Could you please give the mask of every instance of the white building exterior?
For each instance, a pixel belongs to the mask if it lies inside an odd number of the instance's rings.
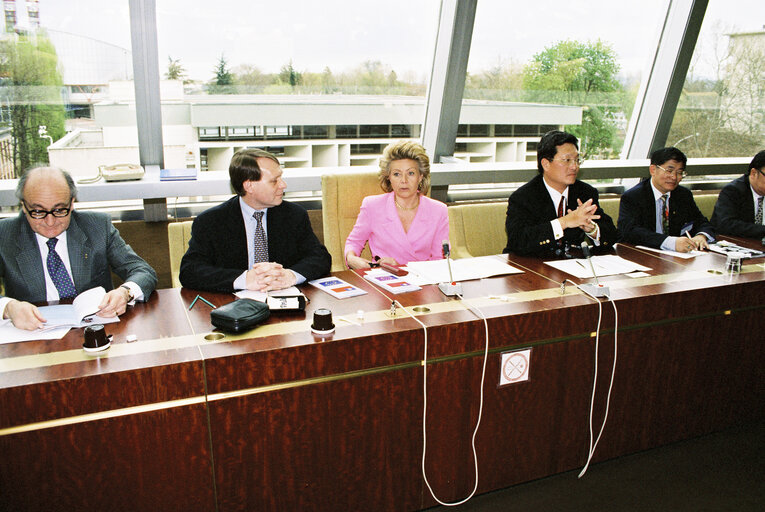
[[[387,96],[313,95],[185,95],[180,81],[165,81],[161,89],[165,168],[197,167],[203,170],[226,170],[233,152],[246,147],[262,147],[277,154],[286,167],[330,167],[374,164],[386,144],[404,138],[419,138],[424,112],[424,98]],[[460,116],[460,135],[457,139],[455,156],[467,162],[507,162],[533,159],[540,135],[550,129],[581,123],[582,107],[489,101],[464,100]],[[118,81],[109,83],[107,98],[94,105],[94,128],[76,129],[49,147],[50,164],[62,167],[79,176],[95,175],[99,165],[139,162],[132,82]]]

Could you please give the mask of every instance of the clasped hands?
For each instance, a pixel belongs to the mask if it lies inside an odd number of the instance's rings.
[[[594,221],[600,219],[600,215],[595,214],[598,208],[597,204],[594,204],[592,199],[588,199],[586,202],[582,203],[580,199],[577,199],[577,208],[574,210],[568,209],[567,214],[559,219],[563,229],[572,228],[579,228],[588,233],[594,230],[596,226]]]
[[[252,269],[248,270],[246,274],[246,285],[247,289],[256,291],[265,292],[284,289],[295,285],[297,281],[295,274],[288,269],[283,268],[281,264],[273,262],[261,262],[253,265]]]
[[[20,301],[14,299],[8,302],[6,306],[4,316],[11,320],[14,326],[20,329],[29,330],[34,330],[43,328],[46,320],[36,306],[28,302]],[[124,288],[120,287],[106,293],[99,306],[99,311],[95,314],[102,317],[111,317],[122,315],[126,310],[130,293]]]

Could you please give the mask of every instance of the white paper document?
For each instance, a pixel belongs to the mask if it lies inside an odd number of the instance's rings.
[[[628,274],[632,272],[651,270],[650,268],[630,261],[615,255],[592,256],[592,264],[598,277],[622,274]],[[546,261],[545,264],[581,279],[594,278],[590,264],[585,258],[581,259],[573,259]]]
[[[80,294],[73,300],[72,304],[63,304],[47,306],[42,306],[38,308],[41,314],[46,320],[43,330],[59,327],[83,327],[94,324],[102,324],[119,322],[118,316],[110,317],[101,317],[95,314],[100,309],[99,307],[106,293],[103,287],[95,287]]]
[[[35,340],[40,340],[59,339],[66,335],[71,327],[60,327],[47,330],[38,330],[30,331],[17,328],[9,320],[0,326],[0,344],[3,344]]]
[[[636,246],[637,248],[650,251],[668,255],[684,259],[688,259],[693,258],[697,256],[711,254],[704,251],[699,251],[695,250],[685,253],[675,251],[659,249],[652,248],[645,246]]]
[[[80,294],[74,299],[72,304],[63,304],[37,307],[41,314],[46,320],[43,328],[32,331],[16,328],[9,320],[4,323],[0,324],[0,344],[34,340],[59,339],[66,335],[71,327],[84,327],[90,325],[120,322],[119,317],[102,317],[95,315],[103,298],[106,293],[103,287],[98,287],[86,291]]]
[[[451,278],[446,259],[417,262],[411,262],[405,267],[409,272],[408,278],[417,285],[444,283],[453,281],[457,282],[523,272],[507,263],[507,257],[502,255],[492,255],[479,257],[451,260]]]

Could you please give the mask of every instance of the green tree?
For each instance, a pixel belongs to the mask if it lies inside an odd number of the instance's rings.
[[[223,54],[222,54],[219,59],[214,69],[215,77],[213,81],[213,85],[222,87],[229,86],[234,84],[233,76],[228,68],[228,64]]]
[[[529,101],[579,105],[584,107],[582,124],[566,127],[579,138],[582,146],[581,150],[585,158],[609,152],[615,147],[617,129],[611,119],[623,103],[622,98],[623,89],[616,76],[619,70],[616,54],[610,45],[598,40],[594,42],[584,42],[567,40],[556,43],[533,56],[531,61],[525,66],[523,74],[524,100]]]
[[[279,78],[282,83],[290,85],[293,89],[297,86],[302,84],[302,74],[294,69],[291,59],[289,63],[283,66],[282,67],[279,74]]]
[[[168,64],[167,71],[165,74],[165,78],[168,80],[180,80],[184,82],[182,83],[187,83],[187,77],[185,69],[180,62],[180,59],[173,59],[168,55]]]
[[[10,113],[14,168],[17,176],[33,165],[49,163],[47,149],[51,140],[39,136],[41,125],[54,142],[65,134],[65,109],[61,95],[62,79],[58,69],[58,59],[54,46],[43,32],[31,36],[21,35],[0,42],[0,65],[1,93],[9,107]]]

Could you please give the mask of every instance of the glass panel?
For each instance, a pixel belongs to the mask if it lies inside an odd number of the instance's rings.
[[[588,158],[618,158],[644,66],[666,7],[666,0],[649,0],[637,4],[618,2],[618,9],[612,0],[578,0],[564,4],[551,0],[536,1],[532,8],[501,0],[483,0],[478,3],[464,96],[466,99],[495,101],[496,109],[483,111],[483,119],[477,121],[471,116],[471,122],[492,125],[507,125],[493,131],[495,136],[513,136],[524,142],[530,137],[538,137],[549,128],[564,128],[580,137],[582,153]],[[508,158],[525,161],[532,146],[526,145],[526,151],[496,153],[495,162]],[[460,136],[467,135],[461,126]]]
[[[440,2],[326,0],[321,2],[221,0],[213,4],[204,0],[157,0],[158,55],[163,82],[162,93],[166,165],[173,161],[170,148],[179,147],[189,148],[195,160],[184,164],[200,166],[202,152],[210,147],[221,153],[221,141],[211,142],[197,129],[204,126],[236,127],[265,125],[268,141],[290,140],[288,162],[290,167],[348,165],[348,146],[326,143],[326,139],[391,138],[391,125],[400,125],[393,132],[395,137],[411,137],[424,119],[424,98],[431,67]],[[209,170],[226,170],[226,159],[207,159]],[[227,147],[233,152],[247,142],[240,136]],[[366,162],[379,154],[377,149],[362,161]],[[171,107],[176,113],[172,119],[167,115]],[[364,154],[380,145],[365,148]]]
[[[666,143],[678,147],[690,157],[751,157],[765,146],[765,53],[765,2],[757,0],[710,0],[690,67]]]
[[[65,168],[77,179],[97,175],[99,166],[120,163],[139,163],[135,114],[135,108],[126,100],[132,93],[132,64],[127,0],[108,2],[92,0],[45,1],[7,0],[2,3],[5,10],[4,32],[0,45],[0,178],[12,178],[34,165],[49,164]],[[105,122],[98,104],[110,96],[121,101],[112,113],[110,122]]]

